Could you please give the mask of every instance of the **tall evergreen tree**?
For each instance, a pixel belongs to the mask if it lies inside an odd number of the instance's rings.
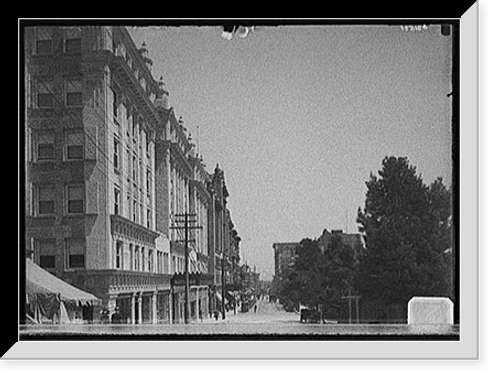
[[[365,299],[378,299],[384,303],[404,305],[414,296],[448,296],[450,292],[450,262],[447,258],[451,244],[450,218],[451,212],[451,198],[449,190],[442,184],[442,179],[437,179],[429,188],[424,184],[415,167],[409,164],[407,158],[386,157],[382,163],[382,167],[377,176],[371,174],[370,179],[366,184],[367,190],[364,210],[359,207],[357,220],[364,235],[366,247],[365,255],[360,259],[359,271],[356,280],[357,289]]]

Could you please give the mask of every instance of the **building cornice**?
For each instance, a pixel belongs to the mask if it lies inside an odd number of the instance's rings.
[[[127,94],[131,97],[134,104],[140,107],[135,107],[142,112],[146,117],[150,119],[152,131],[154,126],[162,122],[156,108],[150,100],[123,57],[113,55],[111,63],[112,72],[119,76],[120,84],[128,90]]]
[[[129,33],[125,27],[114,27],[118,32],[122,38],[122,42],[126,45],[127,51],[133,57],[134,61],[140,68],[141,74],[146,77],[146,79],[149,83],[154,89],[154,93],[157,94],[159,89],[158,88],[158,83],[154,78],[151,72],[147,66],[136,45]]]
[[[176,136],[180,139],[181,139],[183,145],[187,147],[191,146],[190,142],[186,136],[185,131],[188,131],[187,130],[184,126],[180,124],[175,114],[175,112],[173,108],[169,108],[170,111],[168,115],[168,120],[173,128],[176,130]]]
[[[197,189],[199,193],[203,198],[205,202],[210,202],[211,198],[211,196],[204,184],[204,183],[198,180],[190,180],[189,182],[190,186]]]
[[[112,234],[121,235],[149,245],[154,246],[156,238],[158,238],[160,234],[144,226],[138,224],[124,217],[119,215],[111,214],[111,230]]]
[[[193,173],[193,169],[190,164],[184,153],[180,147],[178,143],[169,141],[169,146],[171,155],[170,156],[171,163],[183,171],[186,175],[190,177]]]

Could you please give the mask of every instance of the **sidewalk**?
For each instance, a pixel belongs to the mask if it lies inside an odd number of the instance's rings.
[[[243,314],[239,309],[236,314],[235,316],[234,311],[235,310],[229,310],[231,311],[227,311],[225,315],[227,317],[224,319],[222,319],[222,313],[219,312],[219,315],[217,321],[215,318],[214,314],[212,314],[212,317],[209,317],[203,318],[203,321],[191,322],[194,324],[203,324],[208,323],[212,324],[217,323],[226,323],[232,319],[230,318],[236,317],[239,315]]]

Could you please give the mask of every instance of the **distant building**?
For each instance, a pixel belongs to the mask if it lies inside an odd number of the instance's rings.
[[[275,277],[279,278],[283,273],[284,270],[289,267],[294,263],[294,259],[296,254],[296,247],[300,244],[297,242],[287,243],[275,243],[273,244],[275,264]]]
[[[360,255],[363,249],[364,245],[363,239],[361,234],[357,233],[344,233],[343,230],[333,230],[329,231],[325,229],[322,234],[317,240],[320,250],[324,253],[334,236],[340,236],[343,244],[350,246],[354,251],[356,257]]]
[[[236,232],[230,211],[227,207],[227,200],[229,193],[226,184],[224,172],[217,164],[213,174],[210,177],[208,188],[212,195],[212,203],[209,212],[209,273],[214,274],[214,281],[213,294],[215,297],[211,306],[211,311],[216,309],[220,311],[224,309],[223,304],[227,302],[225,293],[228,291],[228,286],[234,287],[234,275],[239,257],[239,243],[241,239]]]
[[[324,253],[334,236],[337,235],[341,237],[343,243],[352,247],[356,256],[360,255],[364,246],[362,235],[357,233],[349,234],[345,233],[341,230],[333,230],[329,231],[325,229],[320,237],[316,239],[320,250]],[[275,276],[283,274],[283,270],[287,268],[293,264],[296,254],[296,249],[300,242],[289,242],[287,243],[275,243],[273,244],[275,264]]]

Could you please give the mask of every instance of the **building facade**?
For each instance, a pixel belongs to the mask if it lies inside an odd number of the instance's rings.
[[[184,278],[179,275],[185,272],[186,266],[190,274],[207,274],[209,261],[208,240],[209,231],[208,222],[208,212],[211,202],[211,195],[206,187],[209,175],[202,160],[194,151],[194,146],[181,120],[176,117],[173,108],[168,108],[167,93],[162,82],[159,83],[162,90],[161,102],[157,102],[160,108],[162,122],[157,132],[156,139],[157,154],[156,161],[158,169],[156,173],[158,209],[157,209],[158,229],[162,237],[166,237],[169,244],[170,261],[171,273],[177,276],[172,289],[172,318],[174,322],[181,322],[186,319]],[[198,283],[189,286],[189,320],[203,319],[209,315],[209,287],[212,283],[208,278],[197,275]],[[183,224],[185,218],[189,219],[188,240],[188,253],[186,262],[185,230]]]
[[[362,253],[364,246],[362,235],[358,233],[345,233],[341,230],[333,230],[329,231],[324,228],[322,235],[318,238],[316,240],[322,253],[324,253],[333,238],[337,236],[341,238],[343,244],[350,246],[354,252],[355,258],[359,258]],[[290,242],[286,243],[273,243],[275,266],[275,276],[281,276],[284,270],[293,264],[296,253],[296,247],[301,243],[297,242]]]
[[[136,47],[125,27],[99,26],[72,27],[25,27],[26,133],[26,195],[25,202],[27,251],[32,252],[35,262],[58,277],[99,297],[110,314],[119,309],[123,321],[134,324],[182,321],[185,299],[182,289],[172,285],[172,277],[184,272],[186,258],[181,230],[172,228],[178,224],[178,216],[185,213],[195,215],[200,228],[189,231],[188,269],[190,273],[212,274],[216,280],[216,252],[220,254],[221,240],[215,241],[215,225],[214,209],[213,175],[208,174],[201,159],[195,154],[186,129],[168,104],[168,93],[162,80],[156,80],[151,73],[152,64],[146,46]],[[210,285],[207,276],[198,276],[197,284],[190,287],[191,321],[207,315],[210,309]],[[218,251],[210,247],[217,242]]]
[[[350,246],[353,250],[355,258],[356,260],[361,255],[364,248],[364,244],[362,236],[360,233],[344,233],[343,230],[333,230],[329,231],[325,228],[322,234],[317,240],[320,250],[324,253],[327,248],[330,244],[335,236],[340,237],[343,244]]]
[[[224,317],[224,312],[227,304],[225,292],[226,290],[226,279],[225,275],[229,268],[229,264],[228,259],[231,255],[230,238],[230,228],[232,224],[231,217],[227,204],[227,200],[229,193],[226,185],[224,172],[217,164],[214,173],[210,175],[209,190],[212,195],[212,201],[209,212],[209,248],[210,254],[209,267],[209,271],[213,276],[214,284],[212,290],[214,297],[211,306],[211,311],[222,311]]]
[[[300,244],[297,242],[289,242],[287,243],[274,243],[273,246],[274,251],[275,273],[275,278],[278,279],[283,275],[284,271],[294,263],[294,259],[296,254],[296,247]]]

